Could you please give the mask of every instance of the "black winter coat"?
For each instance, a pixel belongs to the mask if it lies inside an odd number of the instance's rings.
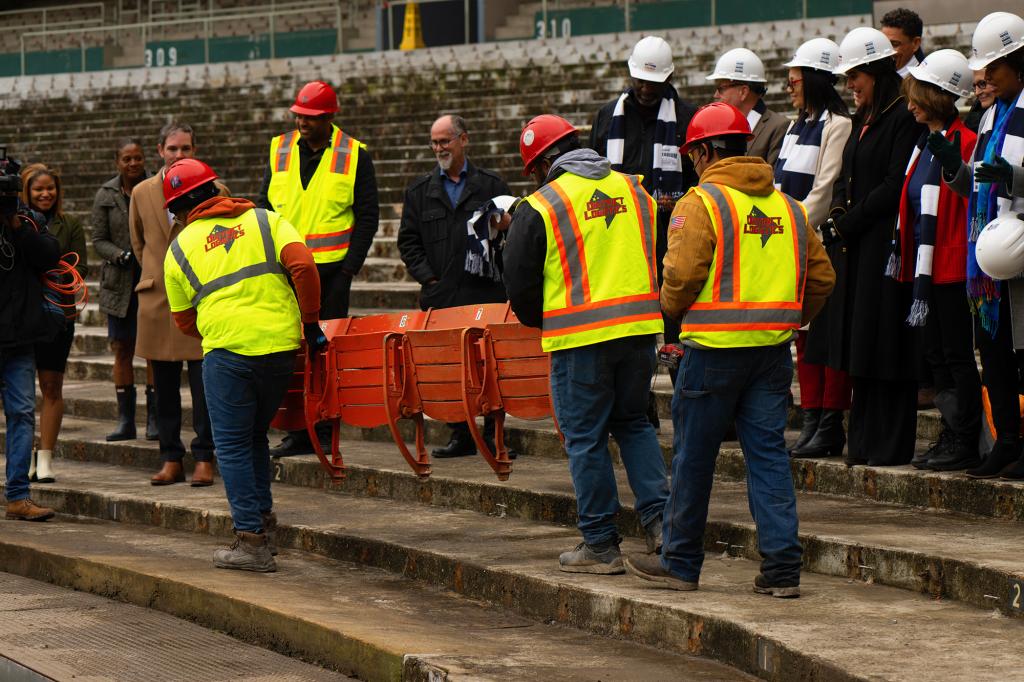
[[[42,273],[55,267],[61,255],[58,240],[41,227],[39,232],[30,227],[11,228],[3,224],[0,228],[0,241],[4,246],[0,251],[0,352],[12,354],[31,351],[33,342],[51,340],[60,327],[55,325],[53,316],[44,312],[43,288],[40,279]]]
[[[498,195],[510,195],[511,191],[503,179],[495,173],[468,163],[465,184],[454,208],[451,204],[438,168],[412,182],[406,190],[397,242],[402,260],[411,276],[422,285],[420,303],[422,310],[474,304],[506,302],[507,298],[503,284],[464,272],[467,241],[467,222],[477,208]],[[436,283],[428,284],[432,279],[438,279]]]
[[[905,323],[912,300],[912,283],[899,283],[884,274],[890,254],[906,167],[913,149],[924,128],[917,124],[901,97],[894,100],[861,136],[861,127],[855,124],[844,151],[842,172],[834,187],[831,214],[844,240],[827,248],[836,273],[836,284],[823,319],[812,323],[806,353],[806,361],[846,370],[854,377],[891,381],[916,380],[917,357],[914,330]]]

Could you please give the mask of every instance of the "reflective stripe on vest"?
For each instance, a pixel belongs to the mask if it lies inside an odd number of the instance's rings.
[[[794,199],[780,192],[762,199],[771,200],[776,196],[782,198],[792,242],[794,289],[793,298],[788,300],[757,300],[757,292],[744,298],[740,240],[748,227],[761,232],[762,248],[775,233],[771,218],[759,211],[763,221],[756,225],[746,225],[738,215],[736,206],[727,189],[713,184],[705,184],[693,189],[704,199],[715,226],[717,241],[714,254],[714,280],[705,284],[697,300],[684,315],[681,327],[684,337],[690,332],[736,332],[738,336],[747,331],[789,331],[800,327],[807,254],[807,218],[803,207]],[[784,235],[785,226],[779,225],[780,231]],[[757,209],[758,198],[752,198]]]
[[[276,154],[276,159],[275,172],[287,172],[289,167],[293,144],[298,132],[293,130],[280,136]]]
[[[234,272],[216,278],[206,283],[202,283],[194,271],[177,241],[173,240],[170,247],[174,258],[195,293],[191,300],[193,308],[205,297],[219,290],[249,278],[267,274],[274,274],[283,272],[277,260],[275,246],[266,211],[262,209],[254,209],[262,240],[266,261],[246,266]]]

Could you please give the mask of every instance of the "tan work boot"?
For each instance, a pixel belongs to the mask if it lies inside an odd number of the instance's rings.
[[[213,560],[215,567],[229,569],[243,570],[259,572],[276,572],[276,564],[267,544],[267,536],[263,533],[254,533],[242,531],[235,531],[236,541],[227,549],[219,549],[214,552]]]
[[[7,503],[6,514],[6,519],[11,520],[36,521],[45,521],[53,517],[56,512],[52,509],[41,507],[28,498],[23,499]]]

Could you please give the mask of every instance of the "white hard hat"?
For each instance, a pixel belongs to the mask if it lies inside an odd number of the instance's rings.
[[[846,35],[840,44],[838,65],[833,72],[838,75],[846,74],[849,70],[858,66],[895,55],[895,50],[892,46],[890,41],[882,32],[875,28],[862,26],[854,29]]]
[[[757,82],[762,83],[766,82],[764,66],[762,62],[755,53],[745,48],[735,48],[725,53],[718,59],[713,73],[707,76],[705,80],[731,80],[745,82]]]
[[[815,38],[804,43],[797,49],[793,58],[783,66],[790,67],[803,67],[815,69],[832,73],[838,64],[839,47],[837,43],[827,38]]]
[[[1006,12],[994,12],[981,19],[974,32],[972,40],[972,56],[969,62],[970,69],[977,70],[985,68],[992,62],[1024,46],[1024,19],[1014,14]]]
[[[1006,280],[1011,279],[1024,272],[1024,222],[1015,214],[1006,214],[995,219],[986,225],[977,239],[975,252],[978,264],[984,273],[995,280]]]
[[[631,77],[641,80],[657,82],[664,82],[672,75],[674,68],[671,48],[665,40],[656,36],[647,36],[636,43],[628,62]]]
[[[968,64],[968,59],[954,49],[941,49],[930,54],[918,65],[909,68],[909,73],[917,80],[933,84],[957,97],[967,97],[972,93],[968,86],[972,84],[973,73]]]

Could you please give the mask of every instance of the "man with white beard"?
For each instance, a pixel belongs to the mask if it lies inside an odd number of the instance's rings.
[[[512,193],[505,181],[494,172],[474,166],[466,156],[469,140],[467,124],[460,115],[443,115],[431,125],[429,144],[438,166],[412,182],[406,190],[401,221],[397,241],[402,260],[411,276],[421,284],[420,305],[423,310],[475,304],[505,302],[507,298],[497,261],[500,257],[500,241],[489,239],[486,217],[480,224],[478,233],[470,235],[470,220],[494,198]],[[450,424],[452,436],[448,445],[433,451],[433,457],[456,457],[476,454],[476,448],[465,424]],[[488,422],[485,437],[494,429]],[[497,240],[503,240],[503,233],[497,233]]]

